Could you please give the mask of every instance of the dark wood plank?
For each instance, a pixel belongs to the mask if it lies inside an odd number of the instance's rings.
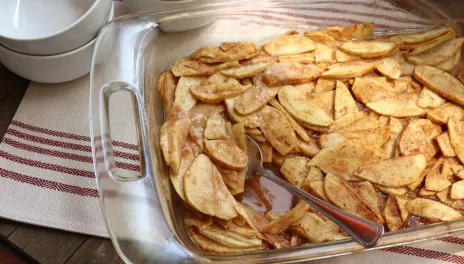
[[[28,225],[20,224],[11,234],[8,238],[8,241],[17,248],[21,250],[29,256],[40,263],[55,264],[62,264],[72,256],[82,245],[88,236],[52,229]]]
[[[65,264],[73,264],[96,263],[112,263],[123,264],[124,262],[119,257],[110,240],[101,238],[93,237],[89,237],[75,253],[71,257]]]
[[[8,127],[26,91],[29,81],[22,79],[15,84],[9,83],[11,84],[2,84],[2,86],[16,85],[15,89],[5,96],[0,102],[0,139],[2,139],[7,130]]]
[[[5,238],[7,238],[16,228],[19,224],[16,222],[4,219],[0,219],[0,236],[2,236]]]
[[[11,72],[7,69],[1,63],[0,66],[0,78],[1,82],[0,87],[0,102],[9,94],[14,90],[19,87],[27,87],[29,83],[29,81],[18,76]]]

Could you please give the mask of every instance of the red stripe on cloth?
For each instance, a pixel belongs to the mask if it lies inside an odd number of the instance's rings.
[[[292,29],[300,29],[305,30],[309,27],[320,27],[335,26],[340,24],[336,22],[337,20],[332,18],[330,23],[311,22],[307,21],[306,22],[283,18],[279,18],[267,15],[259,15],[261,16],[242,14],[230,14],[227,16],[222,16],[217,19],[224,20],[242,20],[242,21],[254,24],[271,26],[282,27],[283,25],[277,22],[279,21],[292,24]],[[375,25],[379,28],[386,29],[401,29],[404,27],[393,26],[389,25],[377,24]],[[244,19],[243,16],[254,17],[259,18],[264,20],[260,21],[248,19]],[[352,20],[351,24],[352,23],[359,23],[363,21],[357,20]],[[269,22],[274,20],[276,23]],[[307,27],[298,26],[300,25],[304,25]]]
[[[84,196],[98,198],[98,191],[95,189],[87,188],[51,181],[28,176],[0,168],[0,176],[6,178],[20,182],[29,184],[44,188],[50,189],[58,191],[63,192]]]
[[[372,13],[366,13],[339,9],[329,8],[298,8],[298,10],[303,10],[318,11],[334,13],[372,17],[385,19],[386,20],[405,23],[414,23],[424,25],[430,25],[425,22],[406,18],[402,18],[393,16],[383,15]],[[268,14],[275,14],[287,16],[293,18],[310,19],[325,20],[348,21],[357,21],[353,20],[344,18],[337,18],[322,16],[313,16],[299,13],[267,10],[248,10],[246,11],[240,11],[239,14],[244,13],[249,13],[260,12]]]
[[[12,135],[25,140],[31,141],[42,144],[74,150],[89,152],[91,152],[91,147],[89,146],[82,145],[78,144],[59,141],[31,135],[27,134],[11,128],[8,128],[7,133],[7,134]]]
[[[456,237],[444,237],[446,238],[442,238],[436,239],[444,242],[452,243],[455,244],[464,245],[464,238]]]
[[[28,159],[10,154],[3,151],[0,151],[0,157],[18,163],[30,166],[44,169],[63,173],[79,176],[90,178],[95,178],[95,176],[93,172],[89,171],[72,168],[62,166],[43,162]]]
[[[390,252],[407,255],[431,259],[434,259],[449,262],[451,263],[464,264],[464,257],[457,255],[442,252],[424,249],[406,246],[398,246],[396,247],[388,248],[383,250]]]
[[[16,120],[11,121],[11,125],[17,126],[31,131],[37,132],[54,136],[59,137],[71,139],[85,141],[90,141],[90,137],[64,132],[56,131],[48,129],[30,125]]]
[[[12,135],[19,138],[30,141],[38,143],[45,145],[48,145],[73,150],[83,151],[88,152],[93,152],[90,146],[83,145],[79,144],[64,142],[45,138],[31,135],[27,134],[11,128],[8,128],[7,135]],[[117,157],[123,158],[136,161],[139,160],[139,155],[118,151],[114,151],[114,155]]]
[[[282,27],[282,25],[278,23],[266,22],[254,20],[246,20],[242,18],[238,17],[229,16],[227,17],[220,17],[216,20],[225,20],[240,21],[247,24],[254,24],[263,26],[267,26]],[[301,30],[307,30],[310,28],[307,26],[305,27],[301,26],[300,27],[298,23],[296,23],[290,27],[292,28],[290,29]],[[314,27],[321,27],[321,25],[311,25]]]
[[[69,153],[53,150],[43,148],[34,146],[27,144],[5,137],[2,142],[11,146],[31,152],[38,153],[44,155],[57,157],[65,159],[83,162],[88,163],[93,163],[92,157],[76,154]],[[121,162],[115,162],[116,167],[128,170],[136,171],[140,171],[140,167],[137,165]]]
[[[78,161],[88,163],[92,163],[93,161],[92,157],[76,154],[62,152],[43,148],[34,146],[17,141],[14,140],[6,137],[3,138],[3,143],[4,143],[17,148],[45,155],[58,157],[60,158]]]
[[[322,4],[326,4],[333,5],[333,4],[340,5],[359,5],[374,8],[381,8],[382,10],[395,11],[405,11],[400,8],[383,6],[376,2],[372,3],[361,2],[341,1],[315,1],[310,3],[312,5]],[[284,1],[280,0],[275,0],[272,2],[287,2],[291,3],[293,1],[291,0]]]
[[[27,130],[58,137],[66,138],[76,140],[86,141],[90,142],[91,141],[90,137],[86,136],[79,135],[71,133],[52,130],[31,125],[15,120],[13,120],[10,124]],[[133,150],[138,150],[138,146],[133,144],[123,142],[119,141],[113,141],[113,145],[116,146],[125,148]]]

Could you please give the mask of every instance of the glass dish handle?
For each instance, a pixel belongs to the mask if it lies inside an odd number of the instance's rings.
[[[100,136],[92,139],[95,153],[95,165],[98,170],[97,181],[99,189],[100,199],[108,230],[116,248],[127,263],[140,263],[139,254],[133,254],[134,252],[148,248],[153,251],[149,254],[155,263],[189,263],[189,255],[176,241],[165,219],[159,199],[154,175],[151,167],[144,165],[151,160],[150,146],[145,119],[145,111],[141,104],[142,100],[140,94],[128,84],[124,82],[111,82],[101,89],[100,98]],[[136,128],[138,134],[140,157],[140,175],[131,177],[125,176],[116,168],[111,136],[109,113],[109,101],[112,94],[123,91],[129,92],[132,98],[134,109]],[[123,249],[129,240],[141,247],[128,250]],[[122,222],[115,218],[114,214],[123,214],[125,218]],[[157,234],[148,238],[145,234]],[[134,219],[131,215],[138,215]]]
[[[153,22],[147,21],[142,22],[138,19],[126,19],[126,22],[131,21],[138,26],[128,29],[119,25],[121,21],[115,21],[104,27],[96,41],[91,69],[90,86],[90,118],[91,140],[95,174],[103,217],[110,237],[118,253],[126,263],[191,263],[195,261],[189,252],[179,243],[180,239],[173,234],[167,206],[160,198],[164,191],[165,187],[154,174],[158,172],[158,164],[154,164],[152,155],[158,155],[151,151],[153,147],[148,132],[145,85],[145,81],[139,67],[143,66],[143,61],[138,60],[140,52],[145,52],[157,33],[156,26]],[[110,97],[114,94],[121,92],[130,94],[134,114],[139,146],[140,168],[140,174],[129,176],[129,172],[117,168],[113,150],[113,144],[110,127],[115,131],[123,128],[110,125],[110,115],[115,110],[122,110],[124,105],[110,103]],[[124,70],[115,68],[122,67],[121,61],[135,62],[133,68]],[[134,52],[126,52],[119,56],[114,56],[121,50],[131,50],[130,46]],[[101,234],[105,230],[100,230],[95,234]],[[102,229],[99,225],[94,229]]]

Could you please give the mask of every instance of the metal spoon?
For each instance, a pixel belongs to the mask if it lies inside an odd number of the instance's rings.
[[[274,182],[311,206],[315,210],[320,212],[330,219],[362,245],[365,247],[373,247],[378,243],[384,232],[384,227],[376,222],[369,221],[340,209],[335,206],[320,199],[296,187],[277,176],[272,171],[263,169],[262,160],[262,154],[260,148],[254,140],[247,136],[248,138],[248,158],[249,162],[246,174],[246,179],[250,179],[256,175],[264,177]]]

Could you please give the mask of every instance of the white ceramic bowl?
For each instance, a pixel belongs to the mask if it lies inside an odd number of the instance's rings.
[[[96,38],[95,38],[85,45],[73,51],[57,55],[49,56],[35,56],[23,54],[10,50],[0,45],[0,62],[11,71],[24,78],[33,81],[44,83],[57,83],[64,82],[76,79],[90,72],[90,69],[94,46]],[[112,5],[110,12],[105,21],[112,20],[114,9]]]
[[[106,21],[112,4],[112,0],[0,0],[0,44],[10,49],[24,54],[37,55],[52,55],[59,54],[71,51],[81,47],[96,37],[99,31]]]

